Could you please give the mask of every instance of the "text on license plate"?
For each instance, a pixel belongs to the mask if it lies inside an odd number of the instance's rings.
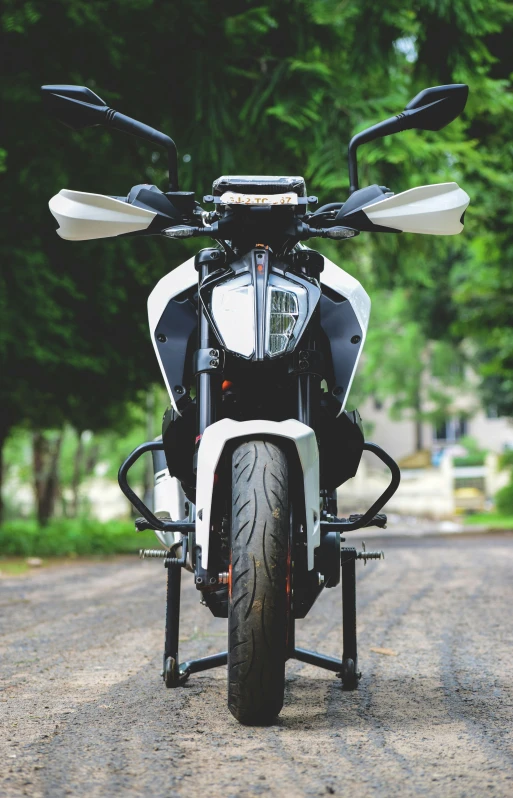
[[[220,199],[221,204],[246,205],[275,205],[282,206],[298,204],[298,195],[294,192],[290,192],[265,196],[265,195],[244,194],[235,192],[225,192]]]

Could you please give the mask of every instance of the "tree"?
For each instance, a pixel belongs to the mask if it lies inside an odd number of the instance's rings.
[[[360,156],[361,184],[377,182],[401,191],[414,185],[457,179],[473,196],[468,214],[470,234],[450,242],[418,236],[363,236],[340,251],[347,269],[366,277],[368,289],[409,290],[411,316],[427,339],[455,341],[472,334],[486,370],[503,383],[513,382],[513,337],[510,330],[506,265],[511,249],[509,202],[513,162],[509,131],[513,106],[509,46],[513,25],[511,5],[492,0],[484,13],[478,0],[456,5],[419,0],[407,8],[398,0],[388,2],[317,0],[227,1],[221,8],[207,0],[159,3],[155,0],[2,0],[0,19],[0,97],[2,104],[0,212],[9,222],[0,232],[0,369],[4,377],[0,390],[0,446],[11,428],[23,422],[36,431],[70,422],[78,429],[102,429],[121,419],[123,406],[159,376],[145,325],[145,300],[156,280],[191,252],[183,243],[141,238],[70,244],[57,238],[45,203],[62,186],[119,196],[137,182],[164,183],[164,158],[144,142],[94,129],[75,134],[58,127],[43,114],[38,92],[40,83],[67,82],[88,85],[113,106],[173,135],[179,146],[182,188],[196,190],[199,200],[221,172],[305,174],[310,190],[326,201],[343,198],[347,193],[346,146],[351,133],[398,111],[421,87],[452,81],[468,81],[472,91],[465,116],[439,133],[408,132],[369,144]],[[484,351],[481,344],[483,319],[494,327]]]
[[[369,330],[364,352],[363,372],[358,375],[355,395],[363,398],[370,395],[379,401],[389,403],[391,418],[402,418],[406,412],[414,422],[416,429],[416,451],[422,450],[425,443],[422,436],[422,423],[426,421],[436,422],[447,415],[456,392],[465,384],[465,355],[456,347],[443,341],[432,341],[427,337],[421,320],[412,318],[410,292],[400,289],[391,292],[381,291],[374,297],[373,322]]]
[[[271,172],[277,161],[276,141],[284,130],[278,152],[290,150],[290,133],[264,107],[280,85],[283,97],[301,70],[302,47],[319,47],[321,39],[305,4],[273,3],[275,14],[250,2],[243,14],[234,2],[224,18],[207,2],[160,5],[135,1],[106,5],[102,2],[36,2],[4,2],[1,20],[0,47],[3,68],[0,89],[5,121],[2,137],[3,190],[0,208],[10,223],[0,234],[0,291],[1,295],[0,368],[5,376],[0,392],[0,447],[12,427],[23,422],[36,431],[38,465],[44,455],[40,430],[70,422],[78,429],[100,429],[122,421],[123,407],[159,375],[147,332],[145,298],[158,278],[186,256],[187,247],[149,239],[92,242],[74,246],[58,239],[46,206],[48,198],[62,186],[71,185],[92,191],[120,194],[137,182],[163,182],[164,172],[160,155],[141,142],[92,130],[77,135],[59,128],[44,115],[39,100],[39,84],[52,81],[82,83],[98,89],[109,102],[171,133],[194,154],[182,162],[183,186],[206,190],[217,173],[244,164],[244,169],[259,171],[257,141]],[[306,72],[298,85],[306,108],[315,84],[326,76]],[[289,172],[294,158],[289,155],[289,164],[279,165]],[[178,31],[169,48],[171,30]],[[54,470],[37,466],[40,474]],[[47,494],[38,484],[38,497]],[[331,35],[324,27],[326,42]]]

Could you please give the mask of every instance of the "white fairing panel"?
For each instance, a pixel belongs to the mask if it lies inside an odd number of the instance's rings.
[[[162,363],[155,339],[155,332],[162,315],[170,300],[197,284],[198,275],[194,265],[194,256],[163,277],[157,284],[148,298],[148,310],[149,326],[154,349],[173,408],[178,412]],[[356,279],[325,257],[324,262],[324,269],[321,275],[321,283],[326,285],[349,301],[359,322],[362,332],[362,339],[360,343],[352,378],[345,395],[346,400],[364,343],[369,321],[371,303],[370,298],[364,288]],[[345,402],[340,412],[344,411]]]
[[[240,437],[253,436],[276,436],[292,440],[296,446],[304,477],[304,493],[306,513],[308,569],[312,570],[314,566],[314,550],[320,543],[319,464],[318,448],[316,438],[312,429],[296,420],[288,420],[281,422],[262,420],[255,420],[240,422],[230,419],[223,419],[207,427],[201,439],[198,455],[196,506],[196,544],[202,548],[202,567],[207,569],[208,561],[212,498],[214,485],[214,476],[226,442]]]
[[[86,240],[113,237],[123,234],[140,231],[147,229],[157,213],[145,209],[139,208],[114,198],[98,194],[63,189],[49,201],[50,211],[59,223],[58,235],[65,240]]]
[[[155,474],[155,485],[153,495],[153,500],[154,504],[153,511],[158,518],[171,518],[171,520],[176,521],[184,519],[187,515],[185,506],[186,498],[180,482],[175,477],[171,477],[167,468],[162,471]],[[154,530],[157,537],[162,544],[169,549],[174,543],[180,542],[182,537],[181,533],[175,532],[163,532],[158,530]]]
[[[173,408],[178,412],[168,380],[158,350],[155,337],[155,331],[163,313],[169,302],[176,296],[196,285],[198,281],[198,274],[195,268],[194,256],[166,275],[158,282],[148,298],[148,312],[149,326],[154,349]]]
[[[438,235],[457,235],[464,229],[461,218],[470,201],[468,194],[455,183],[452,182],[414,188],[364,207],[363,211],[373,224],[391,228],[404,232]]]
[[[361,284],[353,277],[324,256],[324,268],[320,276],[321,283],[327,286],[340,295],[346,298],[351,305],[362,331],[361,340],[359,344],[351,377],[345,393],[344,400],[338,415],[343,412],[357,368],[364,345],[370,317],[371,301],[369,296]]]

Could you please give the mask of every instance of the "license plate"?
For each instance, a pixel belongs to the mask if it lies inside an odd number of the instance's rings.
[[[290,192],[265,196],[265,195],[244,194],[235,192],[228,191],[223,194],[220,199],[220,204],[233,205],[270,205],[275,206],[298,205],[298,195],[294,192]]]

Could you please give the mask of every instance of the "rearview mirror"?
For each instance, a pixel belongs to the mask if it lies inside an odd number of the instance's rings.
[[[50,113],[62,123],[74,130],[80,130],[87,127],[103,124],[106,120],[106,114],[108,107],[104,101],[88,88],[80,86],[58,85],[47,85],[41,87],[43,102]]]
[[[122,131],[149,141],[165,148],[168,152],[169,172],[169,191],[174,192],[179,191],[177,169],[177,149],[173,139],[157,130],[109,108],[104,101],[87,87],[67,85],[46,85],[41,87],[43,101],[47,109],[61,122],[74,130],[80,130],[90,126],[102,125]]]
[[[467,84],[451,84],[425,89],[418,94],[407,104],[404,111],[359,133],[352,138],[349,145],[348,156],[350,187],[350,195],[358,189],[358,179],[356,150],[360,144],[398,132],[409,129],[429,130],[436,131],[442,129],[460,115],[465,107],[469,90]]]
[[[403,115],[409,122],[408,128],[437,131],[449,124],[461,114],[465,107],[469,90],[466,84],[453,84],[425,89],[407,104]]]

